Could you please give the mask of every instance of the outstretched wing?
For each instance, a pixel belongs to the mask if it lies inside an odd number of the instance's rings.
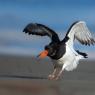
[[[29,24],[24,28],[23,32],[34,35],[42,36],[46,36],[50,37],[51,41],[54,42],[59,42],[60,41],[58,35],[55,33],[57,32],[55,32],[51,29],[44,25],[35,23],[31,23]]]
[[[88,28],[87,27],[85,22],[83,21],[79,21],[74,23],[73,23],[69,30],[68,31],[66,35],[66,38],[68,38],[68,40],[66,44],[70,45],[68,46],[73,46],[74,39],[76,38],[81,44],[86,45],[91,45],[92,43],[92,46],[95,42],[95,40],[93,39],[91,34]]]

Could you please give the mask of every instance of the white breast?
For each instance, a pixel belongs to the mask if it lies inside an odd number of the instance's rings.
[[[58,64],[61,64],[68,63],[74,60],[75,56],[75,54],[67,45],[66,47],[66,52],[63,56],[63,57],[58,60]]]
[[[58,60],[53,61],[55,64],[56,62],[56,66],[57,65],[63,66],[65,63],[65,68],[64,69],[68,71],[70,71],[76,68],[78,64],[79,59],[81,59],[83,57],[79,55],[75,50],[70,48],[67,46],[66,47],[66,53],[62,56],[64,57],[62,57]]]

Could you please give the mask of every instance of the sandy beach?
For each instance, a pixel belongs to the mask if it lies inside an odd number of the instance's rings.
[[[71,72],[66,72],[65,70],[64,74],[60,80],[56,81],[51,81],[47,79],[48,74],[52,72],[53,69],[52,64],[49,59],[43,60],[37,59],[30,57],[25,57],[7,56],[1,56],[0,59],[0,95],[95,95],[95,61],[91,60],[87,60],[81,61],[77,69]]]

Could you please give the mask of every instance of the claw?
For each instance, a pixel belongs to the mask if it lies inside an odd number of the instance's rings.
[[[56,76],[52,74],[51,73],[48,77],[49,80],[57,80],[61,77],[57,76]]]
[[[51,73],[48,77],[49,80],[54,80],[56,76],[52,74]]]

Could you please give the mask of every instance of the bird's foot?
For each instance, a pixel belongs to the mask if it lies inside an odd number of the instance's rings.
[[[59,78],[59,77],[53,74],[50,74],[48,77],[49,80],[58,80]]]
[[[49,80],[54,80],[56,76],[54,74],[50,74],[48,77]]]

